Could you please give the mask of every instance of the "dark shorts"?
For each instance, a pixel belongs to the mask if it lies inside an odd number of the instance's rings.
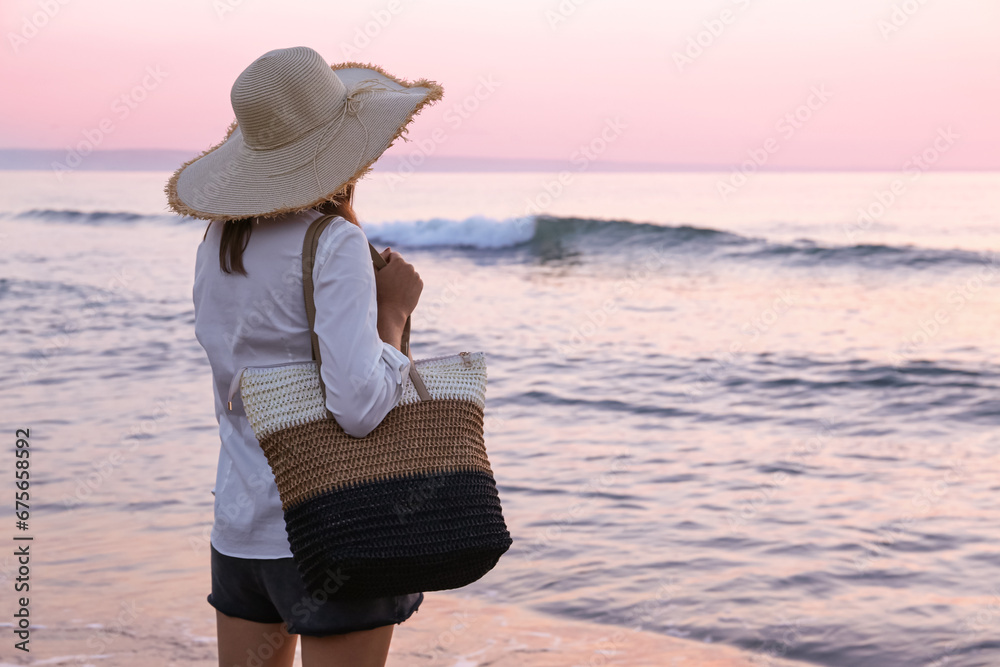
[[[308,593],[292,558],[270,559],[244,559],[221,554],[212,545],[211,552],[212,593],[207,598],[210,605],[225,615],[261,623],[276,623],[285,622],[289,633],[311,636],[325,636],[372,629],[381,626],[403,622],[416,612],[423,600],[423,593],[361,600],[329,600],[324,590]]]

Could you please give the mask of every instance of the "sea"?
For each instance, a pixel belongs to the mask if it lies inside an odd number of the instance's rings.
[[[1000,666],[1000,174],[984,172],[756,173],[735,180],[731,173],[448,173],[373,171],[358,185],[354,207],[371,242],[401,252],[425,282],[411,337],[415,359],[474,350],[487,354],[486,443],[513,545],[491,572],[463,590],[470,595],[566,618],[733,646],[752,656],[839,667]],[[32,536],[33,624],[93,629],[93,654],[113,650],[112,627],[168,646],[206,614],[215,468],[220,451],[209,363],[194,334],[192,293],[195,253],[207,223],[169,213],[163,191],[168,172],[0,171],[0,405],[3,414],[4,540]],[[29,525],[16,528],[13,501],[17,429],[29,433],[31,489]],[[10,660],[17,564],[10,545],[0,555],[2,658]]]

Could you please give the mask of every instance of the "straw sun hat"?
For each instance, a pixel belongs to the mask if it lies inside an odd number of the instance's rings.
[[[405,131],[407,125],[423,106],[444,96],[440,84],[424,79],[411,83],[394,77],[377,66],[352,62],[329,66],[316,51],[306,46],[272,50],[258,58],[238,76],[230,93],[236,118],[223,141],[181,166],[169,180],[165,189],[170,207],[176,213],[202,219],[223,221],[251,217],[271,217],[311,208],[348,191],[349,187],[367,173],[380,155]]]

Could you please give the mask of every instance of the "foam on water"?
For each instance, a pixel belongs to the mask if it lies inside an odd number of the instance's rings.
[[[786,266],[860,266],[876,269],[908,268],[913,269],[979,266],[994,275],[1000,268],[1000,253],[957,249],[871,243],[837,244],[804,238],[788,241],[778,241],[718,229],[685,225],[656,224],[638,221],[537,215],[497,219],[482,214],[459,220],[439,218],[362,223],[369,240],[385,245],[412,249],[445,247],[459,249],[513,251],[524,250],[543,254],[568,248],[584,252],[595,261],[638,248],[688,256],[695,255],[718,261],[746,260]],[[135,212],[34,209],[28,211],[0,213],[0,219],[91,225],[180,224],[205,225],[204,221],[188,217],[143,214]]]

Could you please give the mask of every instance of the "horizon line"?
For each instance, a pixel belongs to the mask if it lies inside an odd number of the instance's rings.
[[[408,164],[407,157],[390,155],[375,161],[372,172],[401,171],[405,165],[408,172],[505,172],[566,171],[572,173],[595,172],[739,172],[741,164],[686,164],[642,161],[608,160],[592,161],[585,170],[573,168],[570,160],[549,158],[522,158],[450,155],[427,155],[417,164]],[[0,151],[0,171],[173,171],[204,150],[150,148],[98,149],[79,157],[74,167],[68,157],[73,154],[65,149],[4,147]],[[902,170],[901,166],[822,165],[778,166],[761,165],[750,172],[788,173],[811,172],[893,172]],[[965,172],[986,173],[1000,171],[998,166],[959,166],[934,168],[934,172]]]

